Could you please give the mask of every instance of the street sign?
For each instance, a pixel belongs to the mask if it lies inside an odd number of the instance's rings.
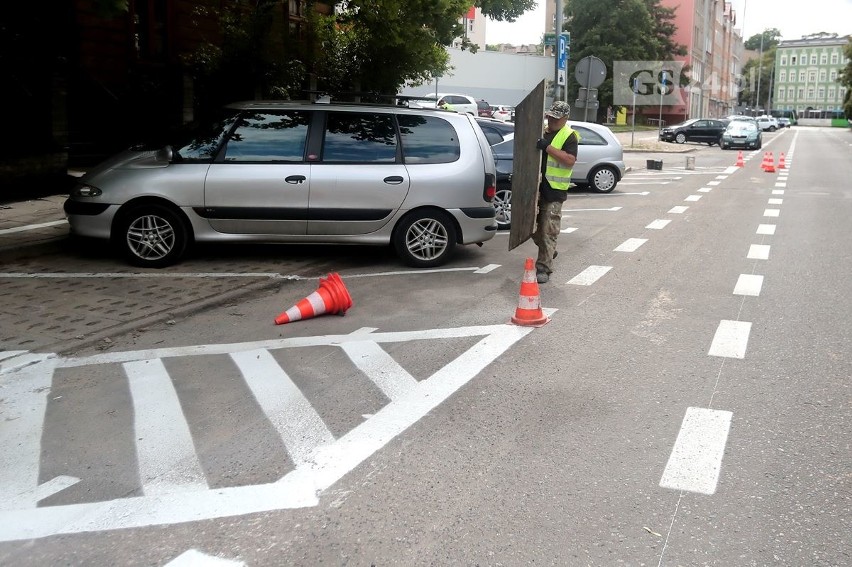
[[[544,34],[544,46],[556,46],[556,34],[553,32],[549,32]],[[561,37],[565,39],[566,46],[570,46],[570,32],[562,32]]]
[[[606,78],[607,74],[606,67],[602,60],[593,56],[588,56],[581,59],[577,64],[575,68],[575,77],[579,84],[584,87],[593,88],[600,86]]]

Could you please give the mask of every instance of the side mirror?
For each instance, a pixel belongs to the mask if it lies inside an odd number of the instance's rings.
[[[157,161],[163,161],[168,163],[172,162],[174,155],[172,147],[169,145],[164,146],[164,147],[157,151],[156,156]]]

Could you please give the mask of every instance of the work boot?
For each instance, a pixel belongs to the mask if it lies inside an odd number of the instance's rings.
[[[559,252],[556,249],[553,254],[553,258],[556,259],[558,255]]]
[[[547,283],[549,280],[549,274],[545,271],[538,271],[536,275],[536,279],[539,284]]]

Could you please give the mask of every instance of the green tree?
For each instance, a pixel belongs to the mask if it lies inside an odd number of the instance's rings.
[[[781,32],[776,28],[770,28],[759,34],[754,35],[744,42],[745,49],[753,51],[759,51],[761,48],[761,38],[763,39],[762,48],[764,52],[777,46],[781,38]]]
[[[686,48],[672,40],[676,27],[674,23],[675,9],[663,7],[658,0],[567,0],[565,12],[565,29],[571,33],[571,54],[568,65],[568,77],[573,77],[575,64],[586,56],[596,56],[604,62],[608,69],[608,78],[598,88],[598,99],[603,108],[612,103],[613,88],[612,81],[612,66],[614,61],[668,61],[679,55],[686,55]],[[572,100],[578,95],[579,87],[575,81],[568,80],[568,99]]]
[[[852,120],[852,36],[850,36],[847,44],[844,48],[844,54],[847,60],[847,62],[838,79],[839,84],[846,88],[846,92],[843,105],[844,113],[847,119]]]

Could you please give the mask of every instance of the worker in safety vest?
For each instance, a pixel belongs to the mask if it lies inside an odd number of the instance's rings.
[[[537,148],[545,153],[541,169],[543,178],[539,185],[538,210],[535,233],[531,236],[538,247],[538,255],[536,263],[537,283],[547,283],[552,272],[553,259],[558,255],[556,247],[561,228],[561,211],[563,202],[567,199],[567,193],[578,151],[579,134],[566,124],[570,114],[570,107],[565,101],[555,101],[545,113],[547,124],[543,137],[537,141]]]

